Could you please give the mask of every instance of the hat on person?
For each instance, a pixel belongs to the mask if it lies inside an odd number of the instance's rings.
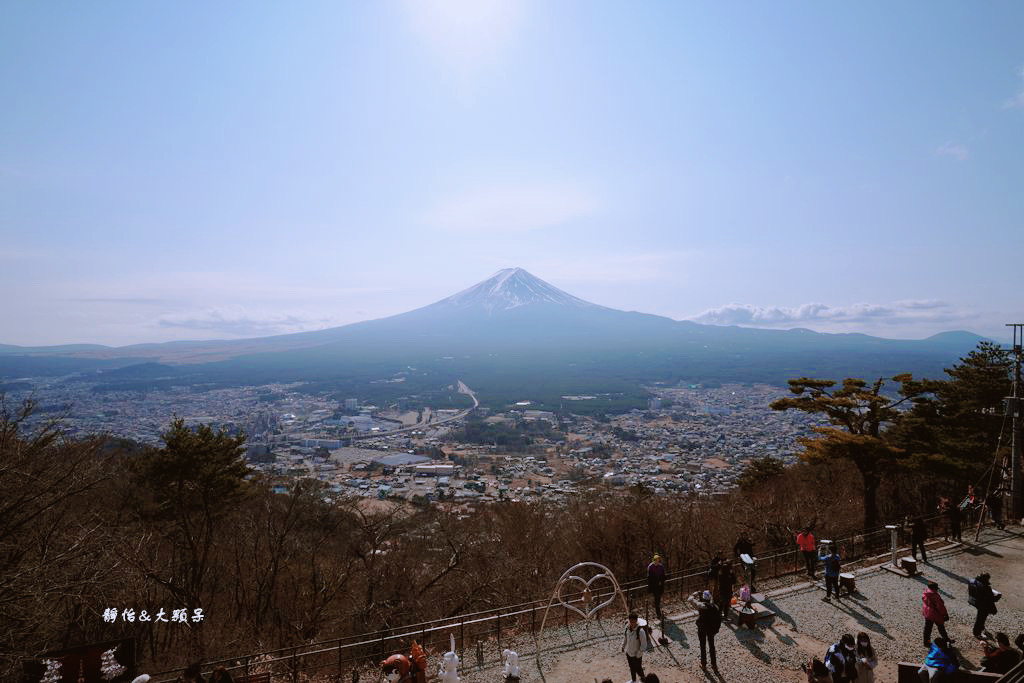
[[[656,553],[653,556],[652,560],[655,561],[661,559],[661,555]]]
[[[705,601],[709,601],[709,603],[712,599],[712,595],[710,591],[709,590],[705,590],[702,595],[702,599]]]

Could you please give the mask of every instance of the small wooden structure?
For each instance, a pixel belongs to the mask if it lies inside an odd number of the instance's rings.
[[[751,601],[745,604],[739,604],[732,606],[731,611],[736,613],[737,617],[737,624],[740,626],[745,626],[749,628],[754,628],[758,621],[770,619],[774,617],[775,613],[760,603]]]
[[[839,577],[839,591],[845,589],[848,595],[853,594],[857,592],[854,574],[852,573],[841,573]]]

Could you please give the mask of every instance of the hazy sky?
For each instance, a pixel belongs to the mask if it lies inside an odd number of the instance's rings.
[[[1024,2],[642,2],[461,0],[450,2],[49,2],[6,0],[0,11],[0,343],[134,342],[250,336],[318,328],[407,311],[461,290],[505,267],[520,266],[574,295],[607,306],[704,321],[917,337],[957,328],[1005,338],[1004,323],[1024,320]]]

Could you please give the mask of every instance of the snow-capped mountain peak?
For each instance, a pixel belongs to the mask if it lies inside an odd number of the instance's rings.
[[[522,268],[507,268],[499,271],[490,278],[440,301],[435,305],[459,308],[482,308],[489,313],[537,304],[552,304],[574,307],[600,307],[571,295],[534,276]]]

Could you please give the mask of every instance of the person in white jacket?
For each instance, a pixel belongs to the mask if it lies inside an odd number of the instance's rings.
[[[636,681],[639,677],[642,682],[645,677],[642,665],[642,655],[648,646],[646,630],[638,625],[638,614],[630,613],[624,635],[624,639],[621,651],[625,653],[632,681]]]

